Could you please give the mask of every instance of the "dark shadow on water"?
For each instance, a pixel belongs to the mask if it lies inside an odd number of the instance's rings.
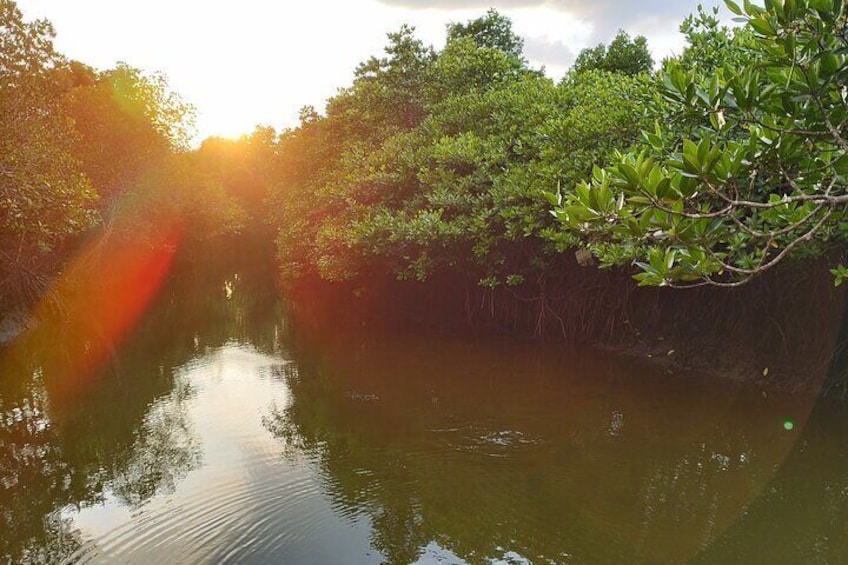
[[[830,429],[822,422],[839,417],[830,406],[819,406],[804,426],[815,400],[691,376],[658,374],[656,368],[584,350],[565,351],[491,340],[476,343],[463,338],[377,336],[363,332],[306,331],[295,324],[301,335],[291,336],[296,363],[287,369],[294,402],[268,423],[273,434],[316,457],[339,512],[370,517],[373,546],[391,563],[409,563],[430,555],[433,545],[470,563],[506,562],[519,557],[541,563],[681,563],[697,557],[708,562],[757,562],[756,555],[769,553],[771,563],[797,563],[800,555],[848,556],[842,537],[821,534],[813,540],[790,526],[798,520],[822,525],[822,506],[829,492],[848,488],[841,449],[848,435],[845,426]],[[766,521],[781,531],[781,540],[773,545],[747,517],[760,506],[770,509]],[[808,501],[803,505],[781,505],[772,488]],[[831,501],[832,516],[824,521],[843,528],[846,522],[838,504]],[[797,482],[784,484],[786,474]]]

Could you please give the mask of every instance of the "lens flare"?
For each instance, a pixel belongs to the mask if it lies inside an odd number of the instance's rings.
[[[124,231],[119,235],[104,233],[95,237],[80,250],[66,266],[45,297],[32,313],[34,329],[15,342],[6,354],[12,357],[34,349],[45,352],[43,362],[45,370],[52,376],[50,386],[53,400],[67,401],[83,393],[97,372],[132,330],[160,288],[170,269],[181,239],[181,223],[177,221],[156,222],[155,233],[136,234],[129,238]]]

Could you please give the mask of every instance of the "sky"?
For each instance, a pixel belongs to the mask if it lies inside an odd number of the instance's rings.
[[[17,0],[26,20],[45,18],[53,23],[56,33],[55,46],[67,56],[104,70],[121,61],[149,72],[165,72],[173,89],[197,108],[197,140],[213,135],[235,138],[261,124],[281,128],[296,125],[299,108],[309,104],[323,110],[326,99],[351,82],[357,64],[374,55],[381,55],[388,34],[405,23],[415,26],[420,39],[439,48],[444,45],[445,25],[479,17],[491,6],[512,19],[515,31],[525,39],[525,55],[534,67],[544,66],[549,76],[560,78],[582,48],[609,41],[618,29],[647,36],[655,60],[680,51],[684,43],[677,29],[685,16],[694,11],[699,0],[310,0],[306,1],[278,0],[150,0],[132,2],[115,0]],[[706,6],[716,5],[719,0],[700,0]]]

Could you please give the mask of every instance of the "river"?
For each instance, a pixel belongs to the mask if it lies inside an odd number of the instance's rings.
[[[623,563],[845,563],[848,559],[848,421],[842,409],[810,398],[693,375],[687,375],[602,352],[430,333],[378,333],[361,326],[329,329],[297,320],[272,290],[241,272],[169,281],[132,332],[96,367],[68,374],[61,334],[4,360],[0,391],[0,560],[15,563],[498,563],[616,564]]]

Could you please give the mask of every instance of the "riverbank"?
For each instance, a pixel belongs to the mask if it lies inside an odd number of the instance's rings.
[[[547,342],[555,347],[588,346],[613,354],[642,359],[669,372],[707,374],[716,378],[794,392],[818,392],[824,386],[840,334],[845,293],[833,287],[832,278],[823,262],[793,265],[740,289],[685,291],[636,287],[628,273],[600,270],[567,262],[547,273],[541,284],[491,290],[444,273],[423,283],[373,277],[350,283],[331,283],[317,279],[304,280],[284,293],[297,314],[316,324],[347,325],[357,329],[487,335],[498,335],[511,340]],[[219,257],[214,268],[222,273],[240,269],[261,269],[266,280],[273,281],[271,252],[233,244],[232,258],[241,257],[237,264]],[[0,347],[12,341],[35,322],[19,305],[0,316]],[[176,270],[193,270],[200,259],[196,257]]]
[[[300,313],[318,323],[345,324],[394,330],[404,329],[506,336],[512,339],[543,341],[566,346],[587,345],[604,351],[645,360],[671,371],[694,371],[737,382],[751,383],[794,392],[817,392],[823,387],[840,334],[844,297],[842,289],[834,289],[832,277],[823,262],[795,263],[739,289],[702,289],[686,291],[637,287],[628,274],[581,267],[566,263],[548,274],[544,286],[488,289],[443,274],[424,283],[381,279],[359,280],[356,284],[306,280],[287,291],[288,298]]]

